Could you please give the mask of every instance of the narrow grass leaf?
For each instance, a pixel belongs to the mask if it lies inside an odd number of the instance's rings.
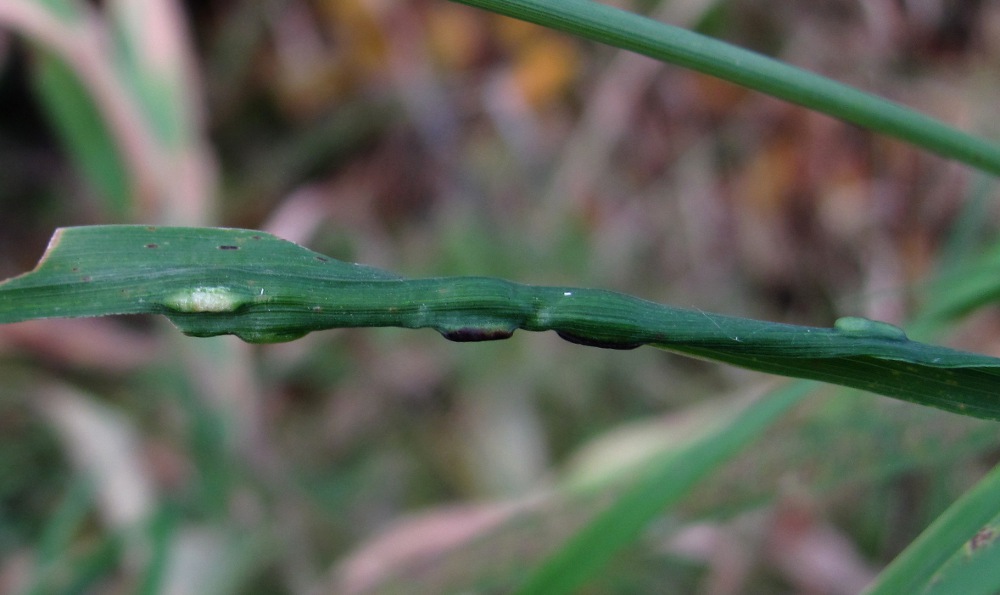
[[[979,531],[952,558],[931,581],[925,593],[929,595],[947,595],[957,593],[965,595],[990,595],[1000,592],[1000,546],[997,541],[1000,536],[1000,523],[995,517],[993,522]]]
[[[116,218],[122,219],[130,210],[131,184],[127,166],[121,158],[120,152],[91,96],[73,72],[60,58],[45,50],[38,50],[33,80],[35,88],[57,131],[68,149],[71,156],[99,196],[105,198],[108,210]]]
[[[590,522],[536,571],[517,592],[521,595],[548,595],[570,593],[594,577],[618,551],[634,541],[651,521],[683,497],[703,478],[746,447],[816,386],[811,383],[801,382],[787,386],[766,396],[738,415],[734,420],[688,447],[651,466],[645,475],[607,510]]]
[[[450,277],[412,280],[372,267],[338,261],[259,231],[210,228],[159,228],[140,226],[96,226],[58,229],[35,271],[0,283],[0,324],[41,318],[163,313],[188,336],[234,335],[255,343],[289,341],[316,330],[347,327],[432,328],[454,342],[506,339],[516,330],[554,331],[571,343],[624,350],[647,345],[773,374],[824,381],[865,390],[976,417],[1000,420],[1000,359],[911,341],[901,329],[885,323],[850,317],[838,320],[833,328],[805,327],[732,317],[667,306],[606,290],[524,285],[490,277]]]
[[[919,592],[958,549],[979,533],[983,526],[1000,513],[1000,466],[997,466],[944,512],[885,569],[867,592],[868,595],[884,595]],[[983,560],[997,560],[997,548],[994,544],[989,551],[977,556],[974,562],[973,582]],[[997,584],[984,577],[983,584]],[[951,593],[962,593],[969,592],[960,589]],[[994,567],[1000,569],[1000,562],[996,562]],[[957,575],[951,580],[961,580]]]
[[[59,505],[46,523],[37,545],[35,565],[31,585],[23,589],[24,595],[41,595],[54,592],[59,581],[68,580],[57,571],[61,566],[68,566],[73,551],[72,542],[77,534],[85,525],[94,503],[91,482],[84,478],[75,478],[69,485]]]
[[[939,322],[953,320],[986,305],[996,302],[1000,297],[1000,246],[995,246],[987,253],[964,265],[957,265],[941,275],[939,280],[929,284],[925,292],[927,300],[924,316],[928,321]]]
[[[576,35],[714,76],[806,107],[906,141],[946,157],[955,159],[996,175],[1000,174],[1000,145],[957,130],[939,121],[887,100],[778,61],[696,33],[589,0],[453,0],[458,2]]]
[[[79,7],[71,0],[35,0],[34,5],[43,7],[46,12],[67,23],[74,23],[79,21],[82,17]]]
[[[997,544],[997,537],[1000,532],[1000,526],[995,521],[991,526],[983,529],[938,573],[924,592],[928,595],[947,595],[958,593],[965,595],[990,595],[1000,592],[1000,548]]]
[[[181,49],[184,45],[179,23],[170,17],[175,15],[164,8],[170,4],[160,1],[150,2],[118,1],[108,3],[106,22],[115,46],[116,68],[122,81],[129,89],[136,104],[143,113],[164,152],[171,153],[182,149],[190,142],[191,126],[185,110],[189,107],[185,95],[193,90],[185,87],[186,80],[182,73]]]

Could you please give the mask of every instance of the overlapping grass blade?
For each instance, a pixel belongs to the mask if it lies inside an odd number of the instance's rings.
[[[1000,510],[1000,466],[998,466],[946,510],[883,571],[876,582],[868,591],[868,595],[883,595],[920,592],[956,551],[975,536]],[[994,585],[987,575],[981,575],[979,571],[988,567],[997,559],[1000,548],[993,545],[978,552],[972,565],[951,569],[955,574],[949,581],[960,582],[965,577],[971,580],[969,584]],[[939,592],[965,593],[970,591],[960,589],[952,591],[934,591]],[[999,578],[994,574],[991,580],[995,581]],[[1000,568],[998,563],[994,568]]]
[[[687,494],[700,480],[743,449],[815,387],[812,383],[799,382],[770,393],[749,407],[730,422],[679,452],[671,452],[667,458],[651,465],[642,478],[609,508],[590,522],[527,579],[518,592],[522,595],[548,595],[573,592],[600,571],[613,555],[633,541],[649,522]]]
[[[959,131],[925,115],[873,95],[792,66],[702,35],[589,0],[455,0],[455,1],[576,35],[711,75],[830,115],[872,130],[896,137],[946,157],[955,159],[996,175],[1000,173],[1000,145]]]
[[[947,595],[958,593],[965,595],[991,595],[1000,592],[1000,546],[997,541],[1000,534],[1000,519],[994,518],[992,522],[972,537],[933,578],[925,591],[926,595]]]
[[[115,217],[122,218],[130,211],[131,188],[127,163],[121,158],[120,149],[106,127],[103,118],[88,91],[81,83],[74,72],[56,55],[40,50],[37,57],[34,80],[36,90],[63,141],[82,172],[97,191],[97,195],[106,199],[109,210]]]

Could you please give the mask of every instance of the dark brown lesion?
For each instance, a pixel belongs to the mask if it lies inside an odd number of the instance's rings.
[[[969,543],[971,549],[976,550],[992,543],[996,539],[997,535],[992,528],[983,528],[974,536],[972,538]]]
[[[439,332],[447,339],[456,342],[473,342],[499,340],[510,338],[513,334],[513,331],[503,328],[491,328],[466,327]]]
[[[614,341],[609,341],[594,339],[563,331],[556,331],[561,338],[572,343],[581,345],[608,349],[625,350],[629,350],[637,348],[645,344],[640,342]]]

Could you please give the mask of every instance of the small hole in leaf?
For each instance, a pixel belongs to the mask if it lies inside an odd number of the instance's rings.
[[[90,282],[92,279],[92,277],[90,276],[84,276],[80,279],[84,282]]]
[[[315,259],[322,262],[329,262],[329,259],[325,257],[320,256],[316,256]]]
[[[239,248],[238,246],[230,245],[220,245],[218,248],[221,250],[238,250]]]
[[[159,247],[156,243],[145,244],[145,248],[151,249],[155,249]]]
[[[250,237],[254,240],[258,240],[262,239],[261,236],[257,235],[254,235]]]

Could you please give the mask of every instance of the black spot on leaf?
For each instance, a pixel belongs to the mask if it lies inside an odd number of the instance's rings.
[[[597,340],[557,330],[557,334],[563,339],[572,343],[581,345],[608,349],[625,350],[630,350],[640,347],[643,343],[627,342],[623,341],[621,342]]]
[[[442,336],[449,340],[457,342],[475,342],[507,339],[512,336],[513,332],[507,329],[501,328],[486,328],[467,327],[463,328],[441,331]]]

